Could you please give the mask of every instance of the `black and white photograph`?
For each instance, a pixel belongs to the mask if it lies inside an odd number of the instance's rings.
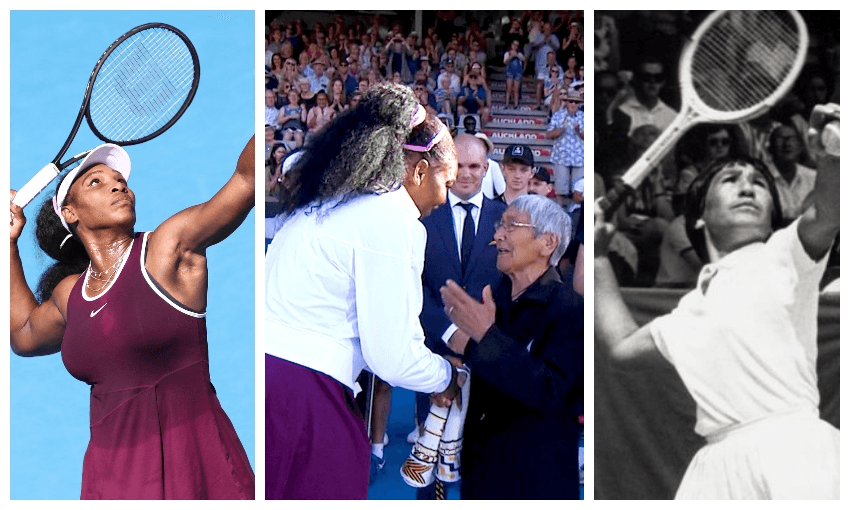
[[[840,158],[839,11],[596,11],[594,15],[594,325],[594,499],[839,499],[839,164]]]

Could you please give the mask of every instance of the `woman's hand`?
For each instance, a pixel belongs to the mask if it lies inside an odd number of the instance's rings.
[[[10,190],[10,242],[16,243],[21,234],[26,222],[26,217],[24,216],[23,209],[12,202],[18,192],[15,190]]]
[[[482,294],[483,302],[479,302],[470,296],[453,280],[448,280],[445,286],[441,287],[440,292],[445,306],[444,310],[449,318],[457,327],[466,333],[477,342],[480,342],[485,334],[495,322],[496,306],[492,296],[492,290],[489,285],[485,287]]]

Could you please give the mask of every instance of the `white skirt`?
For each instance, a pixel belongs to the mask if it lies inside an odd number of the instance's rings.
[[[707,438],[709,443],[697,452],[686,472],[676,495],[676,499],[839,499],[840,434],[838,429],[810,413],[794,413],[773,416],[733,428]]]

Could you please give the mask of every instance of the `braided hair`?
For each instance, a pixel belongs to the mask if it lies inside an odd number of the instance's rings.
[[[410,124],[418,104],[410,88],[401,85],[383,84],[367,90],[356,108],[348,109],[330,122],[307,143],[300,159],[285,176],[280,199],[284,217],[308,205],[320,209],[328,201],[335,201],[334,208],[364,194],[375,194],[397,189],[403,182],[407,157],[415,157],[402,148],[402,143],[417,143],[421,137],[423,145],[441,127],[437,118],[428,118],[414,129]],[[441,142],[427,153],[416,153],[414,162],[422,158],[444,158],[454,145]]]

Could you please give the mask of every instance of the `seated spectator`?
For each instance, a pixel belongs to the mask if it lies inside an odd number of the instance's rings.
[[[270,62],[269,70],[276,79],[280,82],[284,79],[284,59],[278,54],[276,53],[271,55],[271,64]]]
[[[451,89],[451,76],[445,73],[440,75],[438,80],[439,86],[434,94],[436,102],[438,106],[438,111],[453,118],[454,118],[454,114],[456,98]]]
[[[529,182],[528,191],[529,194],[535,194],[551,198],[553,198],[549,195],[554,195],[553,191],[554,189],[551,177],[548,171],[542,167],[536,167],[532,176]]]
[[[519,93],[522,82],[522,78],[526,64],[525,57],[520,50],[520,39],[513,39],[508,50],[505,54],[503,59],[506,66],[506,95],[505,106],[509,106],[512,98],[515,107],[519,108]]]
[[[265,124],[270,125],[277,131],[280,127],[278,123],[279,109],[275,107],[276,97],[274,90],[265,89]]]
[[[740,155],[734,136],[735,130],[732,125],[720,124],[704,124],[694,128],[692,137],[696,139],[695,150],[692,157],[695,162],[681,169],[674,190],[674,196],[683,197],[692,181],[716,160],[731,155]]]
[[[479,114],[483,121],[489,117],[489,113],[490,93],[483,78],[477,74],[471,74],[469,80],[469,84],[463,87],[457,101],[457,110],[458,116],[468,114]]]
[[[662,235],[668,223],[674,219],[674,212],[672,206],[672,191],[665,178],[660,166],[657,166],[632,194],[627,197],[615,215],[617,228],[632,242],[639,254],[635,286],[652,286],[660,263],[659,252]],[[634,161],[660,136],[660,130],[652,124],[637,127],[630,138],[629,147],[630,160]]]
[[[307,115],[307,110],[300,102],[299,94],[295,90],[290,90],[288,98],[289,100],[288,104],[281,109],[278,118],[283,141],[287,146],[287,150],[291,151],[303,145],[306,119]]]
[[[343,83],[346,96],[350,97],[358,88],[358,79],[350,73],[350,65],[348,59],[343,59],[340,63],[338,70],[339,76]],[[356,59],[354,59],[355,63]]]
[[[571,202],[567,207],[567,211],[572,221],[573,227],[573,235],[576,234],[579,222],[579,219],[584,202],[584,178],[583,176],[574,183],[572,189]]]
[[[328,95],[323,91],[319,91],[316,95],[316,106],[310,109],[307,115],[307,125],[309,133],[314,133],[320,130],[329,122],[333,119],[336,113],[329,103]]]
[[[564,81],[564,70],[556,63],[555,58],[554,51],[550,51],[546,54],[544,66],[536,65],[538,71],[536,83],[537,87],[536,98],[536,109],[542,109],[541,105],[544,95],[545,86],[547,78],[552,78],[551,73],[551,69],[554,68],[558,70],[557,81]]]
[[[335,78],[332,83],[330,96],[331,94],[330,102],[333,109],[338,114],[348,108],[348,102],[347,95],[345,90],[344,83],[341,78]]]
[[[506,186],[504,193],[498,198],[509,206],[517,197],[528,194],[529,186],[529,182],[533,174],[534,157],[530,148],[526,145],[516,144],[507,147],[503,156],[500,167],[505,180]]]
[[[267,124],[265,126],[265,160],[269,160],[268,159],[271,153],[273,147],[276,143],[275,136],[275,130],[271,125]]]
[[[350,99],[349,106],[351,108],[355,108],[358,106],[361,99],[361,93],[358,91],[352,95]]]
[[[784,220],[789,222],[797,218],[810,204],[808,197],[814,189],[817,172],[812,168],[799,164],[805,148],[801,135],[793,124],[781,125],[773,130],[770,136],[769,146],[773,164],[767,165],[774,176]]]
[[[463,116],[461,123],[463,126],[463,132],[467,134],[474,135],[478,132],[478,122],[475,115],[469,114]]]
[[[279,190],[281,173],[281,164],[287,152],[284,144],[275,144],[272,149],[270,156],[266,161],[265,172],[265,194],[266,198],[277,198]]]
[[[322,58],[313,62],[311,66],[305,71],[305,75],[309,81],[310,87],[310,91],[315,94],[321,90],[327,93],[329,89],[329,80],[325,73],[327,69],[327,64]]]
[[[288,104],[289,104],[289,92],[294,90],[292,86],[291,82],[286,81],[282,81],[276,91],[276,95],[277,99],[275,105],[279,109]]]
[[[425,80],[419,80],[414,84],[413,89],[414,93],[421,105],[425,107],[428,112],[436,116],[438,113],[438,106],[436,96],[428,91]]]
[[[480,44],[478,40],[473,38],[469,43],[469,50],[467,59],[468,59],[470,65],[475,64],[473,63],[485,64],[487,59],[486,53],[481,49]]]
[[[316,95],[311,89],[309,80],[306,78],[301,78],[297,83],[299,93],[300,103],[304,105],[308,112],[316,103]]]
[[[553,97],[560,97],[556,92],[563,88],[567,88],[565,84],[566,80],[570,77],[569,72],[565,72],[563,80],[561,77],[560,70],[556,67],[552,67],[549,74],[544,81],[544,105],[549,106],[552,112],[557,111],[560,107],[560,102],[558,99],[553,106]]]
[[[655,286],[665,288],[691,288],[695,286],[698,278],[699,272],[703,264],[693,247],[687,235],[684,215],[679,215],[670,222],[664,229],[659,252],[659,266],[655,281]]]
[[[460,76],[456,74],[455,62],[449,58],[445,63],[443,70],[437,78],[438,86],[443,75],[450,77],[450,89],[453,96],[460,95],[461,89],[461,81]]]

